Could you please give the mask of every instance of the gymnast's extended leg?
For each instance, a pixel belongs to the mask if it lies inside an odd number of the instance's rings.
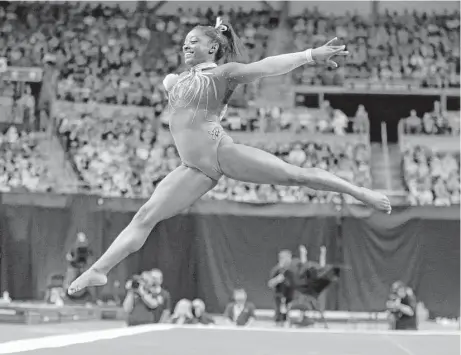
[[[132,253],[140,249],[143,245],[156,224],[163,220],[174,216],[192,204],[207,192],[215,186],[217,182],[197,170],[183,166],[180,166],[172,172],[164,179],[159,184],[151,197],[140,209],[126,228],[121,232],[108,249],[91,267],[71,284],[68,290],[69,295],[89,286],[99,286],[105,284],[107,280],[106,274],[115,266]]]
[[[348,194],[365,203],[377,209],[390,213],[391,209],[390,203],[387,197],[380,193],[364,188],[356,186],[324,170],[316,168],[303,168],[289,164],[271,154],[259,149],[244,145],[227,142],[223,142],[218,149],[218,161],[223,174],[233,179],[252,183],[281,185],[292,186],[306,186],[315,189]]]

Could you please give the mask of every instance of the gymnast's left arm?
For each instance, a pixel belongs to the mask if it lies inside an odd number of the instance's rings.
[[[335,68],[339,65],[329,58],[338,55],[346,55],[349,53],[345,49],[345,45],[337,46],[332,45],[336,38],[332,40],[320,47],[304,51],[268,57],[259,61],[247,64],[237,63],[234,62],[225,64],[222,67],[226,77],[230,80],[240,84],[245,84],[266,77],[281,75],[285,74],[303,65],[308,64],[325,63]]]

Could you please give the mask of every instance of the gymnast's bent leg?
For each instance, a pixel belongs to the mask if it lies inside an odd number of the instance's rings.
[[[273,155],[262,150],[249,146],[223,141],[218,148],[218,162],[224,175],[233,179],[251,183],[280,185],[291,186],[306,186],[315,189],[348,194],[368,205],[380,210],[390,213],[391,209],[390,203],[387,197],[380,193],[364,188],[358,187],[324,170],[316,168],[303,168],[293,165],[287,163]]]
[[[197,170],[184,166],[180,166],[172,172],[160,182],[150,199],[141,207],[127,227],[123,230],[110,246],[106,252],[84,273],[71,284],[68,290],[69,295],[89,286],[99,286],[104,285],[107,281],[106,274],[115,266],[129,255],[139,250],[144,244],[155,225],[161,221],[174,216],[192,204],[207,192],[215,186],[217,182]]]

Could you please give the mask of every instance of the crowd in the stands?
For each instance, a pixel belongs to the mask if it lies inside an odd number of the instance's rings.
[[[0,192],[18,191],[22,190],[33,191],[48,191],[52,186],[52,180],[48,170],[46,162],[41,150],[37,146],[38,143],[33,134],[18,131],[13,125],[4,134],[0,133]]]
[[[368,114],[363,105],[359,105],[354,117],[350,118],[339,109],[335,109],[331,106],[329,101],[324,100],[318,109],[307,108],[302,106],[284,109],[279,107],[239,108],[229,108],[227,113],[221,123],[228,131],[251,131],[274,132],[288,131],[297,132],[322,133],[333,133],[337,135],[344,135],[348,133],[354,133],[361,134],[369,132],[369,121]]]
[[[249,50],[251,62],[266,56],[272,33],[279,23],[278,16],[267,10],[244,12],[240,9],[228,12],[180,10],[175,15],[155,15],[150,7],[130,10],[102,4],[72,3],[5,2],[0,5],[0,57],[6,57],[9,66],[41,66],[46,62],[48,72],[53,74],[43,79],[55,89],[57,99],[90,104],[95,103],[154,107],[154,118],[135,111],[117,111],[109,118],[92,108],[84,112],[54,112],[60,138],[82,184],[88,190],[110,196],[150,196],[158,182],[180,163],[175,147],[161,145],[157,140],[155,117],[159,117],[167,100],[161,84],[164,74],[175,70],[181,63],[180,50],[185,33],[196,24],[213,24],[217,16],[223,16],[232,23]],[[384,12],[371,21],[360,15],[347,13],[343,16],[329,16],[314,9],[288,19],[294,48],[303,49],[324,43],[333,36],[346,43],[351,56],[345,61],[340,60],[340,70],[331,71],[309,67],[294,71],[295,83],[338,85],[349,79],[383,83],[410,80],[424,87],[459,86],[459,13],[429,14],[404,12],[399,14]],[[230,108],[222,123],[228,131],[319,133],[341,136],[350,133],[369,133],[369,119],[364,106],[359,106],[355,117],[348,118],[342,111],[334,108],[325,99],[318,109],[268,107]],[[285,160],[301,166],[327,169],[361,186],[371,186],[369,146],[357,142],[320,144],[304,141],[284,144],[264,144],[260,146]],[[459,157],[449,154],[440,156],[422,148],[405,151],[403,168],[412,203],[427,203],[446,204],[459,202]],[[22,186],[30,190],[46,190],[49,172],[32,135],[17,132],[12,127],[0,140],[0,147],[5,153],[0,158],[0,189],[5,190]],[[207,198],[254,202],[320,202],[339,201],[339,196],[308,189],[251,185],[223,178]],[[404,128],[408,134],[459,134],[459,117],[441,110],[439,104],[435,104],[433,112],[426,113],[420,118],[414,110],[405,121]],[[28,88],[23,104],[32,118],[35,104]],[[255,91],[245,90],[244,96],[253,98]]]
[[[0,7],[0,57],[6,57],[10,66],[41,66],[45,60],[56,65],[59,97],[69,100],[141,105],[153,105],[162,100],[163,92],[158,88],[164,74],[177,68],[180,64],[180,49],[185,34],[193,26],[199,24],[213,24],[218,15],[224,15],[234,26],[248,48],[252,61],[261,59],[265,54],[271,32],[278,26],[278,15],[266,10],[245,12],[241,9],[228,12],[207,10],[187,11],[180,9],[173,15],[156,15],[151,7],[129,10],[118,7],[76,2],[54,3],[30,2],[4,2]],[[343,16],[330,16],[315,9],[289,19],[292,26],[289,36],[297,49],[304,49],[318,45],[335,36],[347,44],[351,56],[334,72],[309,68],[303,68],[294,72],[297,82],[325,84],[340,84],[346,78],[388,82],[392,80],[409,79],[418,81],[422,86],[437,87],[444,85],[459,87],[459,12],[446,13],[438,15],[406,11],[402,14],[384,12],[371,22],[369,18],[357,14],[347,13]]]
[[[460,158],[459,151],[455,153],[451,152],[442,153],[438,152],[434,152],[431,148],[419,146],[408,148],[403,154],[403,173],[406,185],[409,191],[409,202],[413,205],[429,205],[446,206],[460,203]]]
[[[435,101],[433,109],[431,112],[425,112],[420,118],[415,110],[411,110],[410,115],[403,120],[404,126],[404,133],[414,135],[422,134],[427,135],[460,135],[460,112],[458,111],[448,112],[441,109],[440,101]]]
[[[157,164],[168,164],[168,160],[164,159],[163,153],[154,148],[156,137],[154,119],[137,112],[131,112],[116,111],[109,117],[100,117],[97,110],[84,112],[60,112],[59,117],[59,132],[63,138],[63,145],[74,165],[82,182],[82,186],[91,191],[108,196],[145,196],[152,193],[156,179],[155,174],[147,175],[147,171]],[[156,172],[162,176],[162,168]]]
[[[300,83],[311,84],[340,85],[349,79],[364,80],[375,84],[407,81],[414,82],[415,86],[430,87],[460,87],[460,16],[458,11],[430,14],[414,11],[405,11],[401,14],[387,11],[377,14],[375,19],[348,12],[344,16],[335,17],[315,11],[305,13],[292,18],[295,47],[300,50],[320,45],[334,37],[346,44],[350,54],[345,62],[341,62],[340,69],[335,71],[325,71],[321,68],[302,68],[294,72],[296,81]]]

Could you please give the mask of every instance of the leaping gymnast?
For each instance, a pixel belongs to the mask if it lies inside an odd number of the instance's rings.
[[[68,293],[72,294],[89,286],[100,286],[106,284],[108,272],[129,255],[142,247],[153,228],[161,221],[176,215],[216,186],[218,180],[224,175],[233,179],[251,183],[292,186],[305,186],[315,189],[348,194],[374,208],[387,213],[391,212],[390,202],[385,195],[362,187],[358,187],[326,171],[316,168],[303,168],[289,164],[271,154],[257,148],[235,143],[225,132],[220,124],[231,96],[238,85],[252,82],[261,78],[285,74],[300,66],[317,64],[338,67],[331,57],[348,55],[344,45],[333,45],[336,38],[320,47],[299,52],[268,57],[262,60],[247,64],[237,63],[236,59],[242,56],[244,47],[230,25],[224,24],[218,19],[216,26],[197,26],[187,34],[183,47],[185,63],[191,69],[178,75],[169,73],[162,82],[169,95],[170,129],[181,159],[183,163],[161,181],[150,198],[140,209],[129,224],[120,234],[104,254],[84,273],[69,286]],[[225,61],[218,66],[217,61]]]

